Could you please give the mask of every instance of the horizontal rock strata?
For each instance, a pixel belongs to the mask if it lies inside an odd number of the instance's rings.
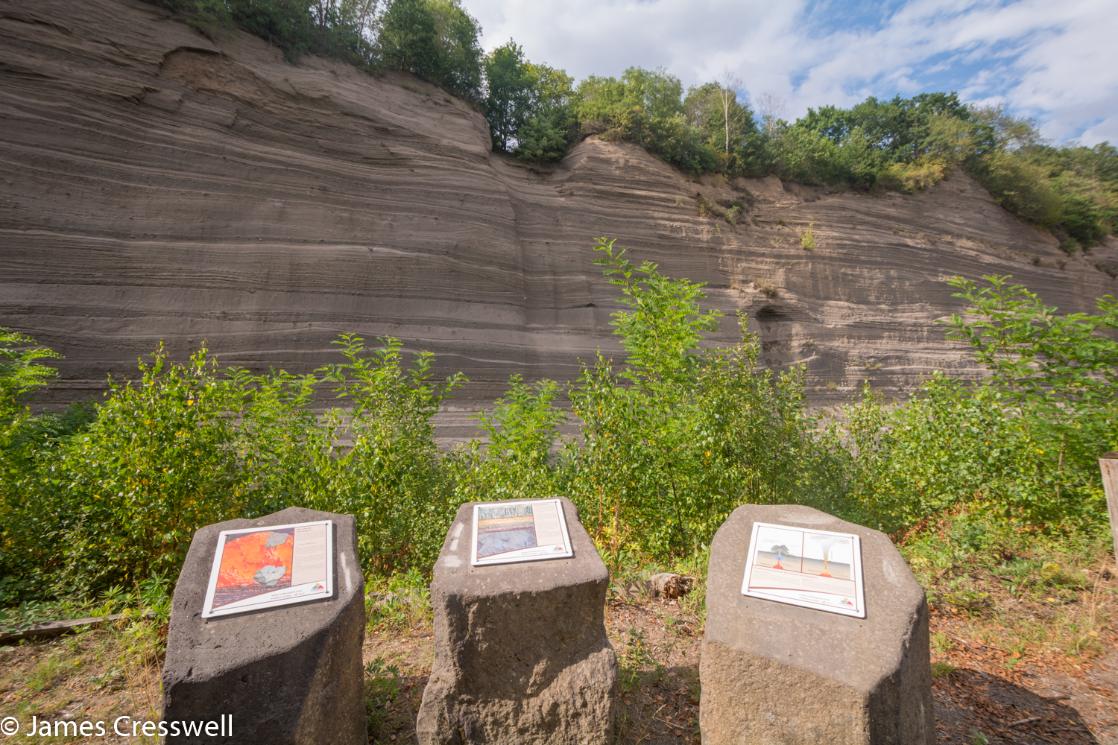
[[[1011,274],[1063,308],[1084,309],[1092,297],[1118,289],[1118,245],[1068,258],[1051,238],[1011,217],[964,175],[917,196],[829,193],[763,180],[727,184],[721,179],[690,180],[636,147],[587,139],[555,168],[530,168],[491,154],[482,115],[434,87],[405,76],[370,76],[334,62],[308,57],[295,67],[265,42],[232,30],[211,39],[137,0],[3,0],[0,14],[0,324],[28,332],[66,354],[56,400],[78,399],[103,386],[106,373],[125,374],[161,339],[179,356],[206,340],[224,363],[304,371],[337,358],[330,343],[340,331],[399,336],[410,348],[436,351],[441,371],[464,370],[472,380],[458,401],[465,406],[491,399],[511,373],[569,378],[597,348],[618,352],[608,324],[618,296],[592,264],[595,236],[616,236],[635,258],[658,261],[667,272],[709,283],[710,303],[726,312],[719,338],[735,337],[734,311],[744,310],[762,339],[767,364],[805,363],[816,400],[847,394],[867,378],[884,391],[904,391],[935,369],[975,371],[963,348],[945,342],[936,321],[959,307],[942,279],[949,275]],[[745,207],[736,225],[716,214],[736,201]],[[812,226],[816,249],[801,249],[800,234]]]

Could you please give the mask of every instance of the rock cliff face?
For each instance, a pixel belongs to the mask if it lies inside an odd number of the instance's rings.
[[[933,369],[974,370],[961,348],[945,342],[936,320],[959,308],[942,279],[951,274],[1009,273],[1064,309],[1085,309],[1101,293],[1118,291],[1118,243],[1070,258],[1050,238],[1000,210],[980,187],[961,175],[917,196],[826,193],[768,180],[735,183],[690,180],[635,147],[588,139],[552,170],[531,169],[491,154],[481,115],[431,86],[404,76],[371,77],[340,64],[310,57],[294,67],[263,41],[233,31],[210,39],[136,0],[1,0],[0,22],[0,324],[30,332],[66,355],[56,397],[72,401],[103,385],[106,373],[124,374],[162,338],[179,355],[206,340],[224,363],[305,370],[334,358],[330,341],[341,331],[401,337],[410,348],[434,350],[443,370],[462,369],[473,381],[463,394],[465,405],[491,398],[511,373],[569,378],[595,349],[618,350],[607,323],[617,299],[591,262],[594,236],[616,236],[635,258],[657,260],[668,272],[709,283],[710,303],[726,311],[721,338],[736,335],[735,310],[747,313],[771,364],[805,361],[814,395],[821,400],[850,391],[866,378],[885,391],[904,391]],[[744,205],[736,225],[715,213],[735,201]],[[800,235],[811,225],[815,250],[802,249]]]

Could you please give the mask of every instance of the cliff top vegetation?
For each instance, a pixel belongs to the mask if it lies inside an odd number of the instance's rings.
[[[528,60],[513,39],[485,54],[479,44],[480,25],[456,0],[149,0],[174,12],[208,34],[233,25],[278,45],[291,62],[308,53],[341,59],[372,73],[384,70],[406,70],[475,105],[488,120],[494,150],[532,163],[558,162],[575,142],[588,135],[635,143],[689,174],[720,173],[729,177],[774,175],[799,183],[857,189],[913,191],[929,188],[954,170],[964,170],[979,180],[1007,210],[1052,232],[1069,252],[1093,245],[1118,232],[1118,150],[1110,144],[1060,146],[1045,142],[1033,123],[1010,115],[1004,108],[969,105],[949,91],[886,99],[869,98],[850,108],[822,105],[792,122],[753,108],[739,96],[740,81],[728,79],[686,88],[668,71],[629,67],[619,78],[592,76],[576,83],[565,71]]]

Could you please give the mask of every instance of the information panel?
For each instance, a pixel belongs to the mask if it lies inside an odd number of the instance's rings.
[[[303,523],[223,531],[219,534],[216,551],[202,614],[203,618],[235,614],[331,597],[333,593],[333,523],[329,520]]]
[[[784,525],[756,522],[753,527],[742,587],[743,595],[835,613],[864,618],[865,608],[859,536],[853,534],[824,531]]]
[[[476,566],[572,557],[573,553],[561,501],[556,499],[501,502],[475,505],[473,515],[472,564]]]

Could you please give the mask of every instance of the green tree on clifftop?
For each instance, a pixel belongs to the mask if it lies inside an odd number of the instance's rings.
[[[490,126],[494,149],[501,152],[514,152],[523,159],[535,161],[559,160],[565,154],[574,133],[574,118],[570,103],[573,95],[572,80],[565,72],[542,65],[532,64],[525,59],[521,48],[511,40],[490,53],[485,59],[485,75],[487,83],[485,110]]]
[[[482,88],[482,54],[479,42],[480,26],[461,6],[458,0],[393,0],[384,15],[379,41],[384,64],[391,68],[407,71],[436,84],[470,101],[480,101]]]

